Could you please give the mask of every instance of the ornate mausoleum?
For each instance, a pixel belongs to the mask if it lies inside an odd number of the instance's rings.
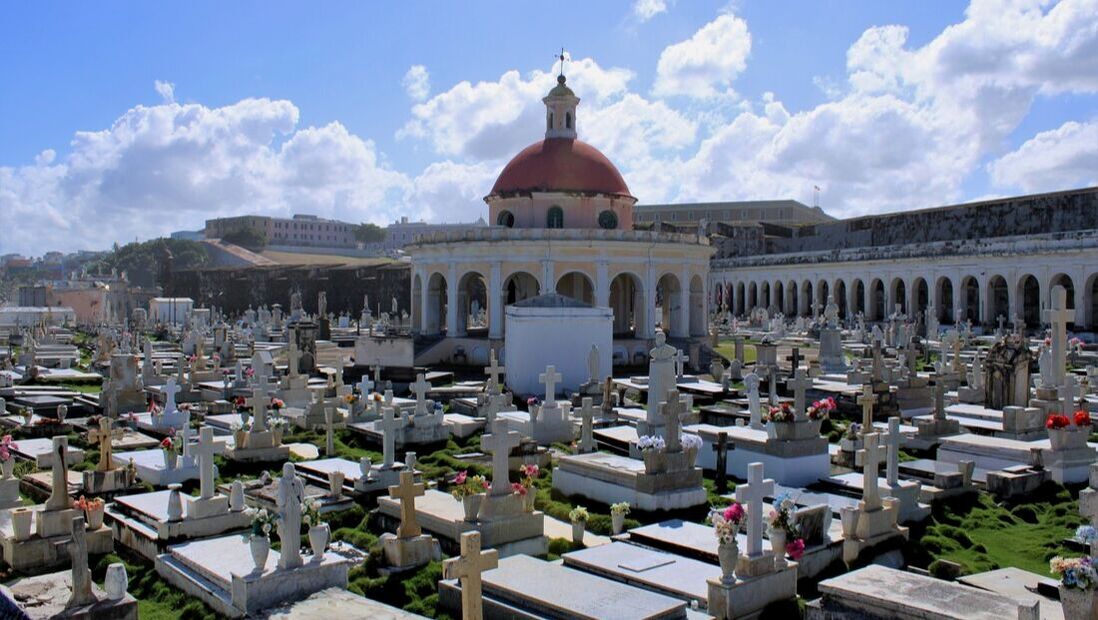
[[[505,166],[485,200],[489,209],[488,228],[424,235],[406,249],[411,258],[413,328],[423,339],[441,341],[421,351],[416,363],[451,361],[485,364],[490,347],[500,348],[504,337],[504,307],[544,293],[558,293],[596,307],[609,307],[613,310],[614,364],[634,362],[661,326],[674,340],[701,337],[707,333],[708,264],[713,251],[705,236],[632,230],[635,199],[615,165],[595,148],[577,138],[577,108],[580,100],[561,77],[546,97],[545,139],[526,147]]]

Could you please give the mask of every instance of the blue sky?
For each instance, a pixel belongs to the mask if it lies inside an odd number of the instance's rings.
[[[791,198],[811,202],[811,185],[822,186],[821,205],[838,216],[909,209],[983,197],[1062,189],[1098,182],[1098,95],[1098,7],[1094,0],[1035,3],[723,2],[640,0],[636,2],[472,3],[314,3],[260,2],[167,4],[9,3],[0,6],[0,57],[9,59],[0,75],[0,211],[26,223],[22,230],[0,232],[0,252],[88,249],[202,225],[204,218],[242,212],[312,212],[353,221],[390,221],[401,214],[439,221],[471,220],[486,210],[479,201],[510,154],[539,137],[540,95],[552,81],[553,53],[563,44],[575,61],[566,69],[581,99],[579,134],[613,158],[641,202]],[[407,87],[409,68],[418,65],[430,89]]]

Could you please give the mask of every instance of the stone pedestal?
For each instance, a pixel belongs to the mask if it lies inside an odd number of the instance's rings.
[[[864,510],[864,502],[853,516],[854,524],[849,523],[852,514],[848,511],[843,514],[843,561],[849,565],[865,557],[866,552],[872,553],[874,549],[886,544],[898,544],[908,537],[908,528],[897,525],[899,514],[899,500],[886,500],[885,505],[874,510]]]
[[[899,513],[898,522],[903,523],[921,522],[930,515],[931,510],[929,505],[920,503],[921,491],[922,486],[919,482],[899,480],[894,486],[886,483],[881,485],[881,492],[885,495],[899,501]]]
[[[106,471],[82,471],[83,481],[83,493],[90,495],[114,494],[125,491],[133,487],[135,482],[135,475],[125,468],[119,468]]]
[[[107,507],[106,520],[116,530],[118,542],[146,558],[152,561],[170,545],[193,539],[214,536],[232,532],[242,532],[250,528],[253,511],[249,509],[230,511],[227,495],[216,495],[208,500],[181,494],[182,516],[176,519],[170,519],[168,506],[171,490],[154,492],[119,497]]]
[[[400,538],[391,533],[386,533],[381,536],[381,540],[387,566],[382,571],[389,573],[394,573],[407,571],[426,565],[432,561],[441,559],[441,549],[439,543],[432,536],[425,534],[409,538]]]
[[[240,462],[263,462],[286,461],[290,455],[288,446],[278,445],[274,442],[273,432],[269,430],[263,431],[253,431],[247,432],[244,447],[234,446],[224,451],[225,457],[230,460]]]
[[[0,509],[14,508],[22,505],[22,501],[19,490],[20,486],[20,480],[16,478],[0,480]]]
[[[31,508],[36,511],[34,529],[27,540],[15,540],[10,511],[0,511],[0,547],[3,553],[3,560],[17,572],[26,573],[40,572],[44,569],[69,564],[70,556],[63,543],[72,537],[72,519],[82,514],[73,509],[54,510],[48,511],[40,505]],[[114,549],[111,527],[104,526],[98,529],[86,531],[86,540],[89,554],[95,555],[109,553]]]
[[[696,506],[705,503],[706,495],[702,482],[702,469],[694,467],[648,474],[644,462],[620,456],[598,453],[563,456],[553,474],[553,487],[568,495],[579,495],[608,504],[626,501],[633,507],[648,511],[671,510]]]
[[[841,331],[835,328],[822,328],[820,332],[819,366],[824,373],[839,373],[846,372],[847,366],[842,348]]]
[[[758,576],[741,577],[737,571],[735,582],[726,584],[719,579],[708,579],[708,613],[719,620],[753,617],[771,603],[796,597],[797,571],[797,562],[788,562],[786,567]],[[773,564],[773,557],[767,553],[766,558]]]
[[[66,607],[66,603],[72,592],[72,578],[71,571],[66,571],[23,578],[13,582],[7,587],[22,611],[33,620],[43,619],[90,620],[138,620],[138,607],[136,599],[128,593],[117,599],[110,599],[102,589],[93,583],[91,587],[97,601],[90,604]]]

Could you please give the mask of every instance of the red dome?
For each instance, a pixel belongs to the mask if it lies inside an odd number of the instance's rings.
[[[577,139],[559,138],[550,138],[530,145],[514,157],[503,169],[491,191],[491,195],[538,191],[570,191],[631,196],[628,188],[619,171],[600,151],[588,144]]]

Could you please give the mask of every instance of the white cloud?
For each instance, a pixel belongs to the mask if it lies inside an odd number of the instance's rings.
[[[430,89],[429,74],[425,66],[421,65],[414,65],[409,68],[402,81],[402,85],[410,98],[415,101],[423,101],[430,95]]]
[[[154,85],[155,90],[162,98],[163,102],[168,104],[175,103],[174,87],[175,88],[174,83],[159,80],[155,80]]]
[[[988,169],[994,184],[1001,187],[1016,187],[1027,193],[1051,191],[1098,185],[1098,119],[1087,122],[1067,122],[1056,129],[1039,133],[1024,143],[1017,149],[989,164]]]
[[[499,172],[499,166],[487,163],[465,164],[447,160],[430,164],[412,183],[412,187],[405,200],[417,217],[436,222],[471,222],[486,215],[487,211],[483,198],[489,191]]]
[[[667,4],[665,0],[635,0],[632,9],[633,15],[641,22],[645,22],[651,19],[657,15],[667,11]]]
[[[659,58],[653,92],[659,96],[671,96],[678,95],[696,98],[710,98],[731,90],[732,81],[746,68],[746,61],[751,49],[751,36],[744,20],[730,14],[720,16],[700,29],[689,39],[665,48]]]
[[[0,210],[18,233],[0,239],[3,250],[39,254],[45,249],[105,248],[117,240],[145,239],[178,230],[199,228],[206,218],[248,213],[286,216],[299,211],[352,221],[388,222],[402,213],[403,195],[411,189],[409,179],[385,165],[372,142],[353,136],[340,123],[297,129],[299,110],[290,101],[248,99],[216,109],[194,104],[168,104],[130,109],[105,130],[75,133],[69,154],[56,160],[51,150],[43,152],[32,166],[0,167]]]

